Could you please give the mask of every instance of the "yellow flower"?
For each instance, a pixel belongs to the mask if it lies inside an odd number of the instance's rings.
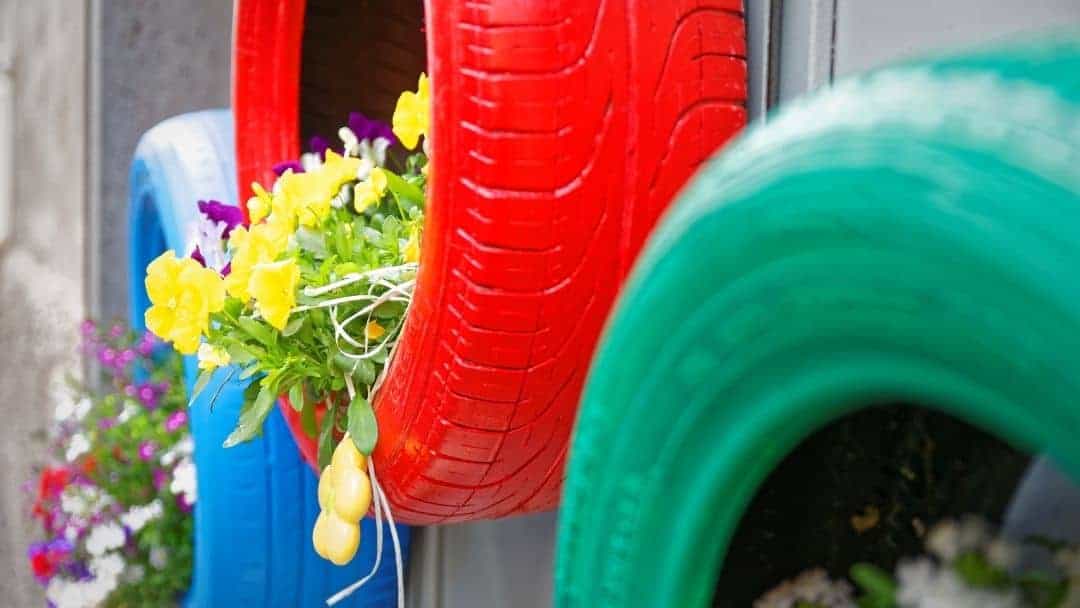
[[[355,186],[354,193],[354,207],[357,213],[362,213],[373,204],[377,204],[385,192],[387,185],[387,179],[385,173],[382,169],[376,167],[371,170],[368,179],[360,182]]]
[[[255,195],[247,200],[247,207],[249,218],[251,224],[256,224],[262,221],[270,212],[272,201],[271,195],[257,182],[253,182],[251,187]]]
[[[404,248],[403,253],[404,262],[409,263],[419,262],[420,253],[420,232],[418,227],[414,226],[410,231],[410,236]]]
[[[418,88],[417,92],[407,91],[400,94],[392,119],[393,131],[405,147],[411,150],[415,148],[421,135],[426,135],[429,127],[430,97],[430,85],[426,74],[421,73],[418,83]]]
[[[196,351],[202,334],[209,330],[209,315],[222,309],[224,305],[225,291],[221,277],[216,271],[205,268],[190,258],[176,258],[173,250],[168,250],[148,265],[145,286],[152,305],[144,314],[147,328],[162,339],[173,342],[177,351],[183,354],[191,354]]]
[[[340,155],[332,150],[327,150],[325,162],[318,168],[317,172],[329,194],[327,198],[332,198],[345,183],[356,180],[361,163],[361,158]]]
[[[360,538],[358,524],[370,508],[372,499],[372,486],[365,470],[366,458],[356,447],[347,433],[333,452],[330,464],[322,470],[318,486],[318,501],[321,510],[312,532],[312,540],[317,554],[338,565],[348,563],[354,556],[359,546]]]
[[[365,338],[372,341],[377,340],[386,334],[386,330],[377,321],[371,321],[366,324],[364,332]]]
[[[223,348],[206,343],[204,343],[199,346],[197,355],[198,359],[198,367],[200,370],[211,371],[221,366],[227,365],[230,361],[230,356]]]
[[[245,302],[251,298],[249,286],[252,270],[256,265],[273,261],[284,249],[288,241],[289,232],[282,226],[276,223],[263,223],[254,225],[248,228],[236,227],[230,235],[229,244],[232,254],[230,273],[225,279],[225,286],[229,294]]]
[[[256,309],[268,323],[280,331],[284,329],[296,300],[296,292],[300,277],[299,267],[293,258],[278,262],[257,264],[252,271],[248,288],[255,301]]]

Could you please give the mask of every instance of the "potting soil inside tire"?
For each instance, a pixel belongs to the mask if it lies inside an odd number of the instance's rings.
[[[983,514],[990,522],[998,525],[1010,498],[1031,457],[984,432],[947,415],[915,406],[887,405],[862,410],[835,421],[805,440],[767,477],[750,504],[731,541],[717,583],[713,606],[749,606],[764,592],[810,568],[823,567],[834,577],[845,577],[852,563],[866,561],[891,570],[899,558],[922,553],[924,531],[939,520],[970,513]]]
[[[356,111],[389,124],[399,95],[403,91],[416,89],[418,75],[426,69],[426,50],[423,3],[419,0],[307,0],[303,33],[300,93],[300,126],[304,145],[312,135],[321,135],[337,143],[336,132],[346,121],[349,112]]]

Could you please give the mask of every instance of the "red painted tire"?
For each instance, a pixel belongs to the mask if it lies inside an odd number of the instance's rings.
[[[418,283],[411,314],[386,382],[375,403],[381,436],[374,456],[397,518],[409,524],[431,524],[497,517],[552,508],[558,501],[565,455],[583,381],[600,329],[626,272],[657,217],[693,171],[745,123],[746,72],[744,27],[741,0],[611,3],[598,0],[428,0],[425,30],[435,110],[431,196]],[[301,126],[322,119],[300,114],[306,86],[315,97],[323,87],[307,80],[326,57],[342,57],[340,49],[315,49],[320,39],[303,29],[304,1],[238,0],[235,104],[240,184],[267,178],[271,164],[298,154]],[[389,41],[371,65],[394,81],[411,58],[393,41],[404,36],[399,1],[369,2],[359,19],[386,23]],[[321,0],[306,7],[322,21],[338,9]],[[365,112],[386,117],[393,103],[381,108],[358,106]],[[370,79],[356,79],[350,86],[370,87]],[[349,81],[345,70],[333,84]],[[340,102],[324,95],[324,106]]]

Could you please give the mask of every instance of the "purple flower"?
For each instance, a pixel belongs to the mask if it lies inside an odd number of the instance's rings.
[[[124,333],[125,329],[122,324],[117,323],[112,326],[109,333],[111,337],[116,338],[121,337]]]
[[[309,141],[309,148],[310,152],[319,156],[320,160],[325,160],[326,151],[331,148],[329,141],[321,136],[315,135]]]
[[[104,347],[98,351],[98,358],[99,362],[108,367],[111,367],[115,365],[117,354],[113,348],[109,347]]]
[[[95,321],[88,319],[82,322],[80,326],[80,330],[83,336],[91,336],[95,334],[97,329]]]
[[[383,122],[368,118],[360,112],[351,112],[348,118],[347,125],[350,129],[360,141],[367,140],[373,142],[376,138],[381,137],[387,139],[392,146],[397,143],[397,139],[394,134],[390,126]]]
[[[173,432],[183,427],[188,422],[188,417],[185,410],[180,410],[175,412],[168,417],[165,422],[165,429],[169,432]]]
[[[138,454],[141,460],[148,461],[153,457],[156,451],[156,446],[154,442],[150,441],[143,441],[138,448]]]
[[[286,171],[290,170],[294,173],[304,173],[303,165],[298,161],[293,160],[291,161],[285,161],[275,164],[273,168],[275,175],[279,176],[283,175]]]
[[[192,509],[192,504],[187,499],[185,494],[181,493],[176,495],[176,503],[179,508],[184,514],[191,513]]]
[[[239,207],[224,204],[218,201],[212,200],[201,200],[197,202],[200,212],[212,221],[216,223],[220,222],[227,225],[223,235],[227,239],[233,228],[243,223],[243,213]]]
[[[147,409],[152,410],[156,408],[159,404],[160,397],[165,391],[161,389],[161,384],[145,383],[141,383],[135,387],[135,395],[138,399]]]
[[[152,473],[153,484],[156,490],[160,490],[169,483],[169,474],[164,470],[159,468],[155,468]]]
[[[127,348],[120,352],[117,358],[117,367],[125,367],[133,362],[136,358],[136,353],[132,348]]]
[[[149,357],[152,353],[157,344],[157,339],[150,331],[145,331],[136,345],[136,350],[139,355],[143,357]]]
[[[115,418],[104,418],[98,421],[98,425],[101,430],[107,430],[114,427],[116,424]]]
[[[200,264],[201,266],[206,267],[206,262],[205,258],[202,254],[199,247],[197,245],[192,252],[189,257]]]

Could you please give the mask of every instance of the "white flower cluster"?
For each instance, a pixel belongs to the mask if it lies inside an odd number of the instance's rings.
[[[159,460],[162,466],[169,467],[175,464],[172,473],[172,479],[169,486],[171,492],[176,495],[183,495],[185,500],[189,504],[195,504],[197,497],[197,487],[194,463],[192,457],[194,446],[192,437],[188,435],[178,442],[171,448],[162,454]]]
[[[95,486],[82,486],[75,484],[69,484],[64,490],[60,497],[60,507],[67,517],[68,521],[64,531],[65,538],[69,541],[74,543],[81,529],[87,526],[93,516],[105,510],[113,501],[112,497],[105,493]]]
[[[76,433],[69,440],[65,453],[65,459],[69,462],[73,462],[80,457],[90,451],[91,446],[87,437],[82,433]]]
[[[970,587],[948,566],[941,566],[926,557],[902,562],[898,566],[896,572],[898,584],[897,603],[901,608],[1021,608],[1025,605],[1019,592],[1015,588],[1001,591]]]
[[[96,526],[91,530],[85,541],[85,547],[88,553],[93,556],[102,556],[108,551],[122,547],[126,541],[126,535],[122,527],[114,522],[108,522]]]
[[[69,420],[80,421],[84,418],[91,408],[92,404],[89,398],[84,397],[76,401],[69,395],[65,392],[64,396],[57,395],[57,405],[54,411],[54,419],[58,422],[64,422]]]
[[[117,424],[124,424],[138,413],[141,409],[136,403],[129,399],[124,401],[124,407],[118,415],[116,420]]]
[[[132,507],[120,517],[121,523],[133,532],[137,532],[143,528],[147,523],[162,516],[164,512],[163,506],[160,499],[156,499],[145,505],[141,505]]]
[[[804,572],[794,579],[784,582],[754,602],[754,608],[792,608],[807,603],[818,606],[827,606],[831,608],[856,608],[851,586],[844,581],[831,580],[824,569],[815,569]]]
[[[125,569],[125,562],[121,556],[115,553],[109,553],[95,557],[90,561],[89,568],[92,575],[91,580],[79,581],[57,576],[50,581],[46,591],[46,597],[57,608],[92,608],[100,605],[117,586]]]

